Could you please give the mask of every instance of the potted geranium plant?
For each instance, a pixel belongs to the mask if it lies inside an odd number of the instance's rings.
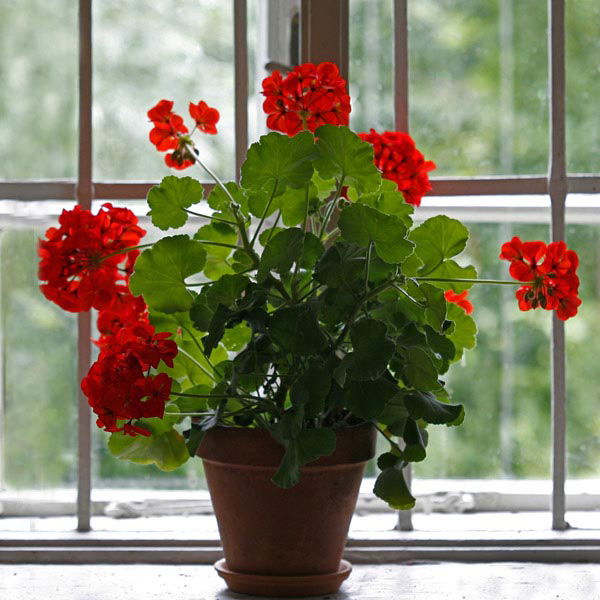
[[[500,249],[516,281],[479,280],[474,268],[455,261],[468,241],[468,229],[457,220],[438,215],[414,227],[411,214],[429,188],[428,172],[436,165],[426,161],[406,132],[354,134],[349,128],[350,99],[335,64],[299,65],[284,78],[277,71],[263,82],[268,127],[275,130],[250,146],[238,182],[223,183],[204,163],[182,118],[173,112],[173,103],[164,99],[150,110],[150,138],[170,166],[179,170],[198,164],[215,182],[208,190],[192,177],[167,176],[147,194],[153,224],[163,230],[177,229],[192,221],[200,224],[194,234],[167,235],[153,244],[140,244],[144,233],[131,211],[106,204],[97,214],[77,208],[64,212],[40,243],[42,292],[70,312],[98,309],[99,355],[81,384],[101,428],[111,433],[108,445],[114,456],[172,471],[196,455],[202,456],[226,556],[216,566],[233,590],[283,596],[334,592],[351,569],[341,558],[365,463],[375,454],[375,435],[383,435],[389,447],[378,459],[380,472],[373,491],[396,510],[415,505],[401,471],[408,463],[425,459],[428,424],[459,425],[464,420],[463,406],[450,403],[442,376],[475,342],[476,329],[466,291],[476,282],[516,284],[519,306],[524,310],[542,307],[566,319],[578,312],[577,256],[562,243],[524,242],[515,237]],[[216,135],[219,112],[202,101],[189,107],[196,130]]]

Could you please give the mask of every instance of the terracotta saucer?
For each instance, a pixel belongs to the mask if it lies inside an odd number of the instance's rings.
[[[229,569],[224,558],[213,564],[218,574],[225,580],[229,589],[236,592],[253,595],[284,598],[289,597],[295,597],[314,596],[335,593],[339,588],[342,582],[350,575],[352,567],[349,562],[342,560],[338,570],[333,573],[315,575],[287,576],[280,576],[260,575],[236,572]]]

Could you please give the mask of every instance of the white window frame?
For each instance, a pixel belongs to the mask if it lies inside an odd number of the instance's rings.
[[[540,219],[539,209],[523,205],[509,212],[497,203],[474,202],[470,197],[492,196],[542,196],[550,199],[550,211],[544,216],[550,223],[552,240],[565,238],[565,203],[567,194],[600,194],[600,175],[567,175],[565,153],[565,0],[548,0],[549,114],[550,152],[548,173],[544,176],[464,177],[433,178],[432,200],[424,202],[421,212],[426,215],[441,203],[465,220],[485,219],[495,221]],[[93,201],[109,199],[143,200],[154,182],[124,182],[94,181],[92,171],[92,0],[79,0],[79,143],[77,180],[0,181],[0,198],[21,202],[49,200],[75,201],[84,208],[90,208]],[[339,64],[343,74],[348,75],[348,0],[287,0],[290,5],[301,7],[301,60],[317,62],[331,60]],[[564,324],[553,315],[551,352],[552,358],[552,491],[547,497],[552,514],[552,529],[558,532],[568,529],[565,519],[565,489],[566,467],[565,453],[566,405]],[[247,0],[232,0],[234,9],[235,97],[236,166],[238,173],[248,144],[248,89]],[[78,400],[78,466],[76,515],[78,532],[90,532],[92,511],[91,492],[91,412],[86,400],[80,392]],[[394,11],[394,109],[396,130],[408,130],[408,37],[407,0],[392,0]],[[91,359],[91,323],[89,314],[78,314],[78,378],[87,374]],[[476,555],[476,545],[463,552],[446,550],[437,554],[426,553],[441,544],[432,540],[423,552],[430,557],[448,556],[457,559]],[[573,215],[578,222],[588,222],[590,216],[598,221],[598,212],[591,204],[573,208]],[[23,553],[15,555],[15,560],[27,559],[46,560],[45,550],[34,555],[28,554],[31,544],[20,539]],[[600,540],[585,540],[586,557],[600,557]],[[398,530],[412,531],[411,512],[401,512]],[[172,548],[163,554],[155,548],[157,561],[177,560]],[[104,555],[122,561],[124,557],[107,542]],[[274,12],[282,13],[280,0],[264,0]],[[0,541],[0,561],[7,559],[7,543]],[[53,545],[58,546],[71,538],[66,533]],[[497,542],[507,549],[514,548],[514,541]],[[64,554],[63,560],[75,560],[76,552]],[[283,55],[268,57],[274,62],[286,61]],[[149,559],[150,554],[128,554],[135,560],[141,556]],[[270,54],[277,45],[268,42],[265,48]],[[564,552],[557,552],[553,556],[565,558]],[[486,553],[488,558],[505,554]],[[155,540],[154,545],[166,544]]]

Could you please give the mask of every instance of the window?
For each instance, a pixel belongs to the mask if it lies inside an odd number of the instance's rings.
[[[598,303],[598,218],[600,177],[597,160],[600,132],[592,110],[596,67],[590,47],[598,44],[600,9],[591,1],[528,1],[525,9],[511,0],[450,2],[394,0],[206,0],[173,4],[162,0],[132,6],[111,0],[79,1],[79,20],[74,2],[29,0],[0,8],[4,44],[0,49],[3,78],[0,101],[11,118],[0,123],[5,139],[19,140],[0,168],[2,363],[3,401],[0,405],[0,484],[23,490],[35,514],[35,487],[62,487],[54,507],[62,515],[77,491],[78,529],[88,530],[94,502],[104,507],[113,499],[106,490],[112,487],[177,488],[160,494],[162,512],[207,511],[208,506],[188,503],[201,478],[199,464],[171,477],[116,461],[107,455],[99,433],[91,429],[86,401],[74,402],[79,377],[90,359],[91,324],[88,316],[71,317],[48,305],[35,290],[35,242],[63,206],[124,199],[142,215],[145,194],[162,167],[152,152],[145,152],[145,110],[159,97],[203,96],[222,110],[225,134],[209,150],[209,162],[225,176],[232,176],[248,143],[264,131],[259,90],[266,67],[332,59],[348,69],[353,104],[352,125],[356,130],[408,128],[426,154],[438,163],[433,191],[416,214],[421,219],[442,212],[471,222],[471,258],[493,277],[499,244],[513,235],[546,239],[549,224],[556,239],[567,239],[584,257],[582,317],[567,328],[545,314],[520,316],[509,293],[495,288],[472,291],[480,326],[479,349],[450,375],[453,390],[468,406],[470,423],[461,430],[435,431],[430,446],[431,461],[415,469],[413,485],[422,510],[540,510],[551,501],[553,529],[565,529],[565,482],[567,470],[574,477],[597,478],[598,423],[592,418],[597,374],[592,351],[597,327],[593,312]],[[596,508],[600,491],[570,480],[572,509]],[[360,508],[370,513],[360,534],[367,538],[378,507],[367,494]],[[12,50],[22,37],[34,40],[16,59]],[[25,511],[24,505],[4,499],[5,513]],[[410,529],[410,515],[402,514],[401,528]],[[23,132],[35,133],[35,141],[24,141]],[[159,510],[149,502],[146,515]]]

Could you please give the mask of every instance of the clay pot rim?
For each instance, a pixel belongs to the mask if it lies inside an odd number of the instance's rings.
[[[197,455],[204,460],[220,465],[261,470],[278,467],[285,452],[285,448],[275,440],[267,429],[221,426],[217,426],[208,431],[198,448]],[[375,429],[372,423],[367,422],[356,425],[331,430],[336,433],[336,448],[331,455],[323,456],[301,468],[313,470],[336,465],[356,465],[364,463],[373,458],[375,451]]]

